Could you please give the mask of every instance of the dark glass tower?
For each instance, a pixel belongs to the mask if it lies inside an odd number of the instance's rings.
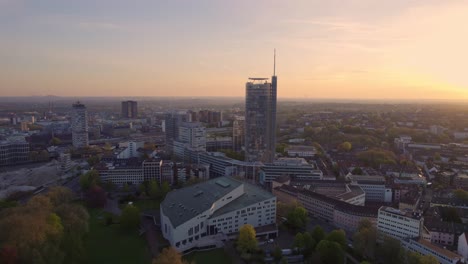
[[[245,143],[246,161],[260,161],[266,163],[272,163],[275,157],[276,139],[276,115],[277,93],[277,77],[275,74],[275,57],[274,60],[274,72],[270,83],[267,78],[250,78],[246,85],[246,102],[245,125]]]

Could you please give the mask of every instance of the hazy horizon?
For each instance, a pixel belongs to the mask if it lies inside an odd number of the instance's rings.
[[[468,15],[468,2],[459,0],[439,1],[396,0],[392,1],[355,0],[307,1],[211,1],[207,0],[192,2],[170,1],[146,1],[130,2],[122,0],[84,1],[30,1],[0,0],[0,96],[6,97],[54,95],[72,97],[102,96],[161,97],[243,97],[248,76],[270,77],[273,72],[273,48],[277,49],[278,99],[329,100],[437,100],[460,101],[468,100],[468,50]]]

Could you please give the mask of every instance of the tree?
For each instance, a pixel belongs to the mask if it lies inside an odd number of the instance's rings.
[[[385,236],[383,240],[383,242],[377,249],[376,255],[377,255],[384,264],[403,263],[404,255],[404,250],[401,246],[400,241],[397,240],[393,238],[386,236]]]
[[[171,190],[169,183],[167,181],[163,181],[163,183],[161,185],[161,190],[162,198],[164,198]]]
[[[316,241],[312,238],[312,236],[309,232],[305,232],[303,235],[304,246],[303,253],[305,257],[309,257],[313,252],[313,249],[314,251],[316,245]]]
[[[182,255],[174,248],[172,247],[168,247],[170,248],[164,248],[157,258],[153,259],[152,264],[188,264],[188,262],[187,262],[182,259]]]
[[[278,246],[276,246],[273,251],[272,254],[273,257],[275,261],[276,262],[278,263],[281,259],[283,257],[281,248]]]
[[[94,186],[89,189],[86,194],[86,201],[88,206],[92,208],[103,208],[107,203],[107,198],[106,193],[102,188],[98,186]]]
[[[94,155],[90,157],[87,160],[88,163],[90,167],[92,167],[99,163],[100,161],[100,157],[98,155]]]
[[[59,138],[55,137],[54,137],[50,140],[49,144],[55,146],[62,144],[62,142]]]
[[[468,191],[466,191],[462,189],[458,189],[454,191],[453,192],[454,196],[458,199],[464,200],[468,200]]]
[[[80,176],[80,185],[83,191],[84,189],[85,191],[94,186],[100,185],[100,183],[99,174],[97,170],[91,170],[86,173]]]
[[[151,180],[149,183],[148,189],[148,193],[151,198],[156,199],[161,198],[162,196],[162,194],[161,189],[159,185],[155,180]]]
[[[305,245],[304,241],[304,237],[302,233],[297,233],[294,239],[293,247],[294,245],[294,247],[299,249],[301,251],[304,249]]]
[[[344,253],[341,247],[338,243],[331,241],[326,240],[322,240],[317,246],[317,252],[318,252],[320,256],[320,260],[325,264],[340,264],[344,262]]]
[[[346,241],[346,234],[344,230],[340,229],[341,230],[334,230],[329,233],[326,238],[326,240],[338,243],[344,251],[345,250],[346,250],[347,245]]]
[[[374,258],[377,235],[376,229],[368,219],[364,219],[359,222],[357,232],[353,236],[353,246],[355,250],[365,258],[372,259]]]
[[[288,213],[287,217],[287,221],[288,225],[295,229],[303,228],[307,225],[308,217],[307,212],[304,207],[298,205],[292,210]]]
[[[342,150],[348,152],[352,149],[352,144],[350,142],[346,141],[344,142],[338,147]]]
[[[74,196],[70,189],[63,187],[56,186],[50,188],[46,195],[50,200],[51,203],[56,207],[60,205],[68,203],[72,201]]]
[[[318,243],[325,238],[325,232],[321,226],[316,225],[313,230],[311,236],[312,234],[312,238]]]
[[[140,213],[138,208],[130,204],[128,204],[122,211],[122,213],[120,217],[120,223],[123,228],[128,230],[133,229],[138,227],[140,223]]]
[[[250,252],[254,252],[257,248],[257,243],[256,234],[255,230],[252,225],[248,224],[242,226],[239,230],[239,236],[237,242],[237,250],[242,253]]]
[[[355,167],[351,172],[351,174],[356,175],[363,175],[363,170],[359,167]]]

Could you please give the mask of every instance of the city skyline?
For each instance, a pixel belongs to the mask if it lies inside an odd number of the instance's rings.
[[[42,2],[1,0],[0,49],[0,69],[3,73],[0,79],[0,96],[36,96],[49,95],[82,97],[87,96],[218,96],[241,97],[244,92],[243,82],[247,76],[270,76],[272,70],[268,60],[273,49],[277,48],[279,65],[277,71],[282,77],[282,88],[278,93],[278,98],[345,99],[468,99],[468,78],[464,73],[468,63],[466,18],[468,3],[461,1],[389,1],[377,3],[373,1],[296,1],[292,2],[248,1],[202,1],[195,3],[170,2],[82,1],[72,3],[49,1]]]

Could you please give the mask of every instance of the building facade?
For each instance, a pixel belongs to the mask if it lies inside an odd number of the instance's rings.
[[[274,72],[271,83],[268,82],[268,78],[249,78],[249,82],[246,83],[245,127],[245,149],[246,161],[258,161],[272,163],[275,157],[276,139],[276,115],[277,93],[277,77]]]
[[[423,224],[424,218],[418,213],[411,211],[402,211],[391,207],[383,206],[379,209],[378,214],[377,229],[380,234],[389,236],[396,239],[400,239],[421,237],[423,230]]]
[[[0,141],[0,166],[5,166],[18,164],[25,163],[29,161],[29,154],[30,148],[29,144],[24,137],[18,137],[16,138],[10,138],[6,140]]]
[[[81,148],[89,146],[88,123],[88,115],[87,110],[85,105],[80,103],[81,102],[76,102],[73,106],[71,120],[72,138],[73,146],[76,148]]]
[[[261,228],[272,227],[270,234],[277,235],[276,222],[276,198],[270,193],[250,184],[228,177],[222,177],[170,192],[162,203],[160,209],[162,234],[174,248],[184,253],[194,249],[219,245],[220,239],[227,239],[236,235],[241,227],[246,224],[250,224],[255,228]]]

